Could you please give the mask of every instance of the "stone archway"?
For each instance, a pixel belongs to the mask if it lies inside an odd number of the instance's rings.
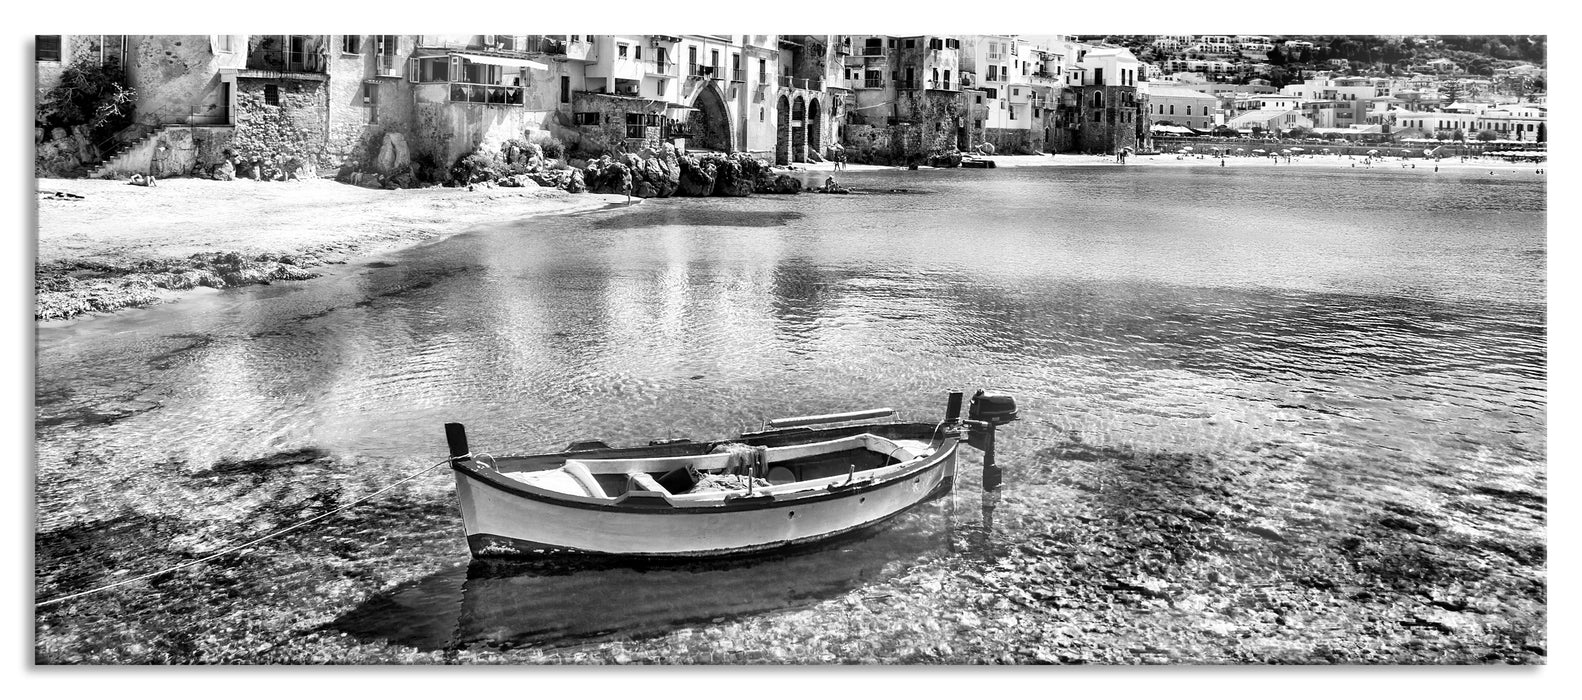
[[[805,162],[807,149],[806,128],[806,105],[802,96],[798,95],[793,100],[791,106],[791,159],[796,162]]]
[[[776,120],[776,142],[775,161],[777,165],[786,165],[790,164],[791,140],[790,105],[786,96],[782,95],[777,99]]]
[[[732,132],[728,108],[718,88],[711,84],[707,84],[698,91],[692,102],[693,111],[689,113],[687,122],[692,136],[688,144],[690,148],[719,151],[732,151]]]
[[[817,98],[812,98],[809,103],[807,109],[807,142],[809,151],[824,156],[822,136],[822,119],[821,106]]]

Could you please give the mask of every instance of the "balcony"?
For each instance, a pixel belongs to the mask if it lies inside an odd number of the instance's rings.
[[[524,91],[519,87],[459,82],[449,84],[450,102],[508,106],[524,106]]]
[[[860,55],[866,57],[881,57],[885,55],[884,46],[864,46]]]
[[[900,80],[895,82],[898,90],[916,90],[920,88],[920,82],[916,80]]]
[[[733,69],[730,73],[730,81],[740,83],[745,82],[745,71],[742,69]]]
[[[394,56],[388,55],[376,55],[374,58],[374,73],[375,77],[387,78],[397,78],[402,77],[402,68],[403,62],[399,60]]]
[[[325,37],[310,35],[268,35],[261,38],[256,48],[248,53],[245,66],[247,70],[254,70],[287,73],[325,73],[324,60],[319,51],[325,44]]]
[[[883,78],[866,78],[862,87],[871,89],[876,88],[881,88],[885,87]]]
[[[845,38],[835,43],[835,51],[837,55],[850,55],[852,52],[852,46],[849,38]]]
[[[718,67],[694,63],[688,63],[688,76],[693,77],[714,78]]]
[[[549,55],[565,55],[567,51],[567,41],[544,36],[528,36],[523,43],[523,51],[527,53],[537,53]]]
[[[674,70],[678,64],[667,61],[642,61],[644,70],[647,75],[656,76],[675,76]]]

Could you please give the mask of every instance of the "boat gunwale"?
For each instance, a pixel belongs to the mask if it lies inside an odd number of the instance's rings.
[[[673,501],[660,494],[635,498],[622,497],[612,500],[567,494],[538,487],[471,464],[454,461],[450,464],[453,470],[477,483],[489,486],[512,495],[557,506],[593,510],[665,515],[691,515],[760,510],[834,500],[867,493],[893,485],[934,467],[954,454],[960,441],[958,436],[947,434],[938,440],[938,445],[931,454],[920,457],[918,463],[881,479],[856,480],[851,486],[829,487],[779,494],[767,494],[748,497],[727,497],[722,501]],[[528,457],[550,457],[563,453],[550,453]]]

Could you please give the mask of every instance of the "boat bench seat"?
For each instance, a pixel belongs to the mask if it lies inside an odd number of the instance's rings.
[[[635,491],[642,491],[653,492],[666,495],[670,495],[670,491],[660,484],[650,474],[639,472],[628,475],[628,492]]]

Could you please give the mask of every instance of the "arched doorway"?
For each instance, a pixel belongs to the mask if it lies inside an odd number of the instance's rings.
[[[791,159],[796,162],[806,162],[806,105],[802,97],[798,94],[792,102],[791,111]]]
[[[726,104],[717,87],[707,83],[698,93],[692,103],[693,111],[688,114],[688,124],[692,137],[688,145],[690,149],[725,151],[732,150],[730,119]]]
[[[824,153],[822,137],[822,116],[820,102],[815,98],[809,101],[807,112],[807,142],[809,150],[822,156]]]
[[[789,100],[782,94],[777,100],[776,119],[776,148],[775,161],[777,165],[788,165],[790,161],[791,138],[790,109]]]

